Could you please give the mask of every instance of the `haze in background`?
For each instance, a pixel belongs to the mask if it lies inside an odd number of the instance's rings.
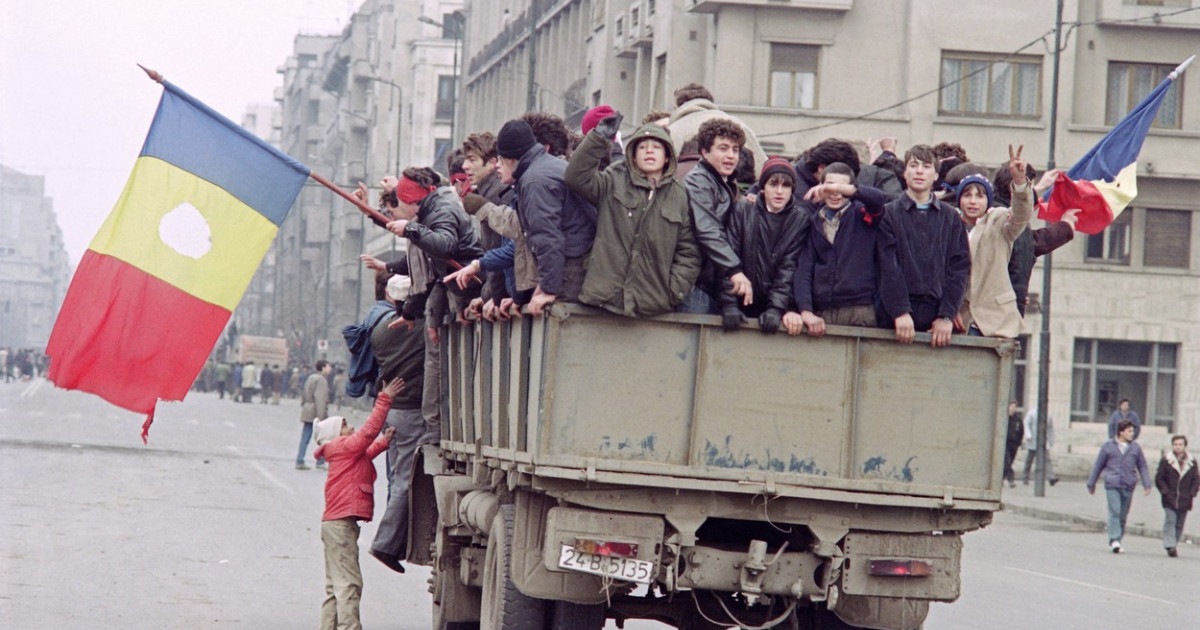
[[[162,89],[135,65],[144,65],[238,123],[248,103],[272,103],[274,89],[282,84],[275,70],[285,63],[297,33],[338,33],[358,3],[350,0],[113,0],[92,3],[78,0],[0,0],[0,163],[30,175],[46,175],[47,195],[52,197],[72,265],[76,264],[120,195],[151,122]]]

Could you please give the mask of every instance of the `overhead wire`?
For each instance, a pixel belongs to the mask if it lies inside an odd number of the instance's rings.
[[[1027,49],[1041,41],[1046,48],[1047,54],[1054,54],[1047,39],[1056,29],[1051,29],[1038,37],[1010,53],[989,62],[985,65],[954,80],[943,83],[932,89],[898,102],[860,115],[798,129],[759,134],[758,138],[765,138],[810,132],[866,119],[887,111],[906,105],[936,93],[940,93],[943,89],[956,85],[990,69],[993,64],[1007,62],[1017,57]],[[1160,22],[1165,18],[1200,10],[1200,6],[1181,9],[1166,13],[1158,13],[1148,16],[1111,20],[1096,20],[1088,22],[1070,22],[1063,41],[1064,48],[1071,34],[1079,27],[1088,26],[1107,26],[1148,21]]]

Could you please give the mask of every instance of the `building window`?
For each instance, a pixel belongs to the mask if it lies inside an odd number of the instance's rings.
[[[819,46],[776,43],[770,43],[770,106],[775,107],[797,109],[814,109],[816,105],[816,93]]]
[[[1087,261],[1128,265],[1130,261],[1130,244],[1132,236],[1132,228],[1131,223],[1132,209],[1126,209],[1103,231],[1099,235],[1088,236],[1087,247]]]
[[[460,14],[457,12],[444,13],[441,20],[442,30],[441,39],[448,40],[454,40],[459,38],[459,18]]]
[[[1011,57],[1000,55],[961,53],[943,53],[941,68],[941,86],[939,113],[950,115],[981,116],[1011,118],[1037,118],[1040,114],[1042,61],[1040,57]]]
[[[1088,339],[1075,339],[1070,420],[1078,422],[1106,422],[1121,399],[1129,399],[1132,410],[1138,412],[1145,425],[1165,426],[1168,432],[1174,430],[1178,345],[1174,344]]]
[[[452,118],[454,109],[456,78],[453,76],[442,75],[438,77],[438,87],[435,117],[440,120],[448,120]]]
[[[656,0],[647,0],[646,5],[646,13],[647,17],[654,16],[656,13]]]
[[[1148,209],[1145,212],[1145,233],[1143,259],[1143,266],[1169,267],[1186,269],[1190,267],[1191,211]]]
[[[619,45],[624,41],[624,21],[623,16],[616,18],[614,24],[614,42]]]
[[[320,120],[320,101],[317,99],[310,99],[307,104],[306,117],[306,123],[310,125],[318,124]]]
[[[1109,62],[1106,116],[1106,124],[1114,125],[1167,78],[1175,66],[1120,62]],[[1181,113],[1181,76],[1171,84],[1160,106],[1152,126],[1159,128],[1180,129]]]
[[[433,169],[437,172],[445,176],[449,175],[447,167],[447,157],[451,151],[451,144],[449,138],[437,138],[434,140],[435,146],[435,152]]]

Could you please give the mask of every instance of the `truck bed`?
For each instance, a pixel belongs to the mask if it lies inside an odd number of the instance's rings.
[[[1000,508],[1001,472],[1015,341],[954,335],[950,347],[931,349],[927,333],[910,346],[894,342],[891,331],[830,326],[825,337],[762,335],[750,325],[730,334],[720,329],[718,317],[676,314],[635,321],[577,305],[555,305],[547,317],[452,327],[444,351],[443,376],[448,392],[442,448],[463,457],[489,457],[535,477],[652,487],[779,495],[877,505],[994,511]]]

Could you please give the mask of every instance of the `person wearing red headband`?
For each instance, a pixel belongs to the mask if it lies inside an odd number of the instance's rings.
[[[410,326],[423,315],[428,334],[422,412],[433,436],[440,432],[440,331],[449,312],[458,312],[479,294],[480,283],[468,284],[465,290],[439,281],[450,272],[482,256],[483,252],[478,235],[453,188],[441,185],[441,177],[430,168],[410,167],[404,171],[399,179],[388,177],[381,182],[385,197],[394,192],[396,206],[392,214],[398,218],[385,226],[388,230],[409,241],[408,256],[386,264],[366,254],[359,257],[368,268],[409,275],[413,278],[412,294],[405,303],[401,317],[391,322],[389,326]]]

